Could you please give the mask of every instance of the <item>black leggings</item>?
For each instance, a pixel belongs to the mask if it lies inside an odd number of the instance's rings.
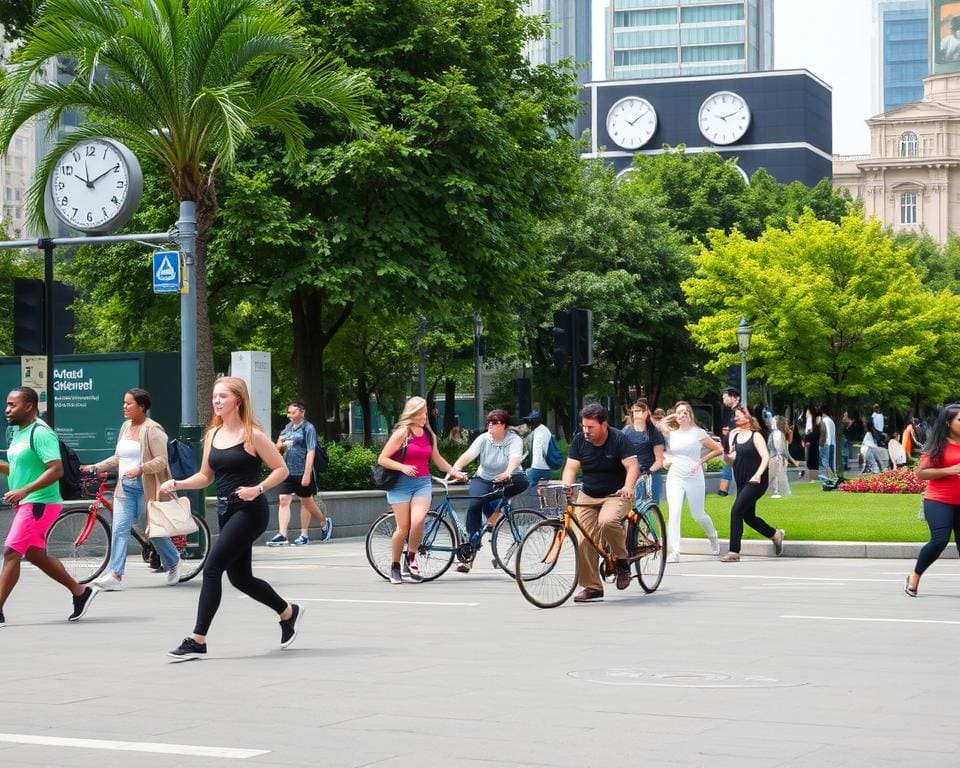
[[[960,552],[960,505],[925,499],[923,503],[923,512],[929,528],[931,537],[929,542],[921,548],[914,571],[921,576],[939,557],[949,544],[951,530],[955,535],[955,541]]]
[[[203,578],[194,633],[198,635],[206,635],[220,604],[222,595],[222,577],[225,570],[232,585],[245,594],[281,614],[287,607],[287,602],[277,594],[267,582],[254,577],[252,573],[252,545],[266,529],[269,518],[269,509],[266,499],[261,496],[250,502],[244,502],[232,497],[228,502],[226,512],[220,515],[220,533],[212,548],[203,570]]]
[[[741,548],[741,541],[743,533],[743,527],[745,523],[762,535],[770,539],[777,531],[756,514],[756,504],[763,494],[765,490],[761,484],[748,483],[737,486],[737,495],[731,510],[731,519],[729,545],[729,551],[739,553]]]

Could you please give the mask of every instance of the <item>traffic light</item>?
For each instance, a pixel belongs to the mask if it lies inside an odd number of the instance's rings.
[[[552,330],[553,340],[553,358],[554,362],[557,367],[562,367],[569,363],[571,358],[570,328],[571,324],[571,314],[569,310],[563,310],[554,312],[554,326]]]
[[[585,366],[594,364],[593,343],[593,319],[591,310],[574,307],[568,310],[562,310],[554,313],[553,344],[553,352],[554,362],[559,366],[563,366],[572,359],[575,350],[577,366]]]
[[[42,280],[23,278],[14,278],[14,355],[35,355],[48,353],[44,348],[44,284]],[[56,281],[53,286],[54,310],[53,335],[53,354],[72,354],[74,350],[73,334],[74,330],[74,313],[71,307],[75,296],[73,286]]]

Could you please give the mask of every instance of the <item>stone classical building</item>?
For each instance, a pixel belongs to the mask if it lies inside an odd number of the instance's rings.
[[[834,158],[833,186],[837,189],[846,189],[854,199],[863,200],[865,216],[877,218],[895,232],[925,232],[942,245],[951,232],[960,232],[960,73],[931,75],[924,79],[924,95],[921,101],[909,103],[869,119],[867,123],[871,134],[871,153],[867,155]]]

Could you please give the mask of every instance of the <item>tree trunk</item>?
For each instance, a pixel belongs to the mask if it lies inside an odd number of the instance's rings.
[[[372,443],[371,404],[371,393],[367,381],[365,373],[361,373],[357,380],[356,391],[363,421],[363,426],[362,439],[364,447],[369,447]]]
[[[330,415],[325,405],[325,383],[324,350],[352,313],[354,304],[332,310],[329,326],[324,330],[324,294],[320,291],[304,287],[300,287],[291,293],[289,301],[293,330],[293,359],[300,393],[320,432],[329,440],[340,440],[339,415],[335,410],[333,421],[329,420]]]
[[[456,380],[448,377],[444,381],[444,391],[445,409],[443,431],[443,436],[449,436],[453,426],[457,423],[456,406]]]

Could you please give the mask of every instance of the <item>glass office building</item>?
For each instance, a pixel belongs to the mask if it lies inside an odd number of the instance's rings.
[[[929,2],[925,0],[874,0],[874,25],[878,46],[875,72],[879,75],[877,88],[874,95],[874,111],[886,112],[903,104],[921,100],[923,96],[923,79],[929,72],[928,62],[929,40]]]
[[[771,70],[773,66],[773,0],[625,0],[612,0],[612,61],[608,71],[612,71],[614,79],[627,79],[739,73]]]
[[[527,54],[532,65],[547,64],[554,64],[564,59],[573,59],[579,67],[578,78],[581,85],[590,80],[591,44],[591,0],[531,0],[526,3],[525,11],[527,15],[544,15],[550,23],[550,37],[528,43]]]

